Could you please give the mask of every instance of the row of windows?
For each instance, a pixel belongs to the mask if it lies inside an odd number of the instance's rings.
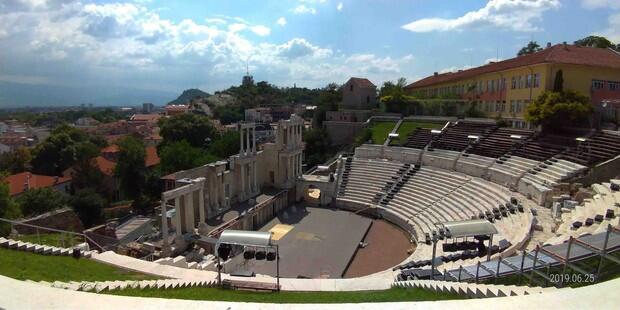
[[[540,85],[541,76],[538,72],[534,74],[530,74],[523,76],[513,76],[511,82],[511,89],[533,88],[537,88],[541,86]]]
[[[500,78],[502,79],[481,81],[472,83],[422,90],[420,94],[430,97],[440,96],[450,94],[454,94],[461,95],[471,91],[475,91],[475,93],[480,94],[486,92],[492,93],[496,91],[501,91],[506,90],[506,78]],[[511,80],[511,89],[534,88],[540,87],[541,77],[542,76],[538,73],[521,76],[513,76]]]
[[[485,101],[483,103],[484,111],[491,113],[495,112],[496,113],[506,112],[507,105],[506,101]],[[529,103],[529,100],[511,100],[508,107],[510,113],[523,113]]]
[[[620,82],[616,81],[593,80],[592,80],[592,89],[595,90],[603,90],[605,87],[605,82],[607,83],[608,89],[608,90],[613,91],[619,91],[620,89]]]

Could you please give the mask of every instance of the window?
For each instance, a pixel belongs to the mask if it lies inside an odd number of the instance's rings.
[[[603,89],[604,87],[604,81],[600,80],[592,80],[592,89],[597,90]]]
[[[501,81],[501,90],[506,90],[506,78],[502,78]]]
[[[535,73],[537,74],[534,74],[534,83],[533,87],[536,88],[540,87],[540,81],[541,77],[539,73]]]
[[[501,112],[505,112],[506,110],[506,101],[503,101],[501,104]]]
[[[354,88],[353,84],[351,84],[350,87],[350,91],[352,92]]]
[[[514,100],[511,100],[510,103],[510,112],[512,113],[516,112],[516,104]]]
[[[518,100],[516,103],[516,113],[521,113],[522,111],[522,105],[523,107],[521,100]]]
[[[521,89],[524,87],[524,78],[523,76],[519,76],[518,79],[518,88]]]
[[[495,108],[495,112],[500,112],[501,110],[501,106],[499,101],[496,101]]]
[[[608,81],[609,89],[611,91],[616,91],[620,90],[620,82],[614,81]]]
[[[526,77],[526,83],[525,87],[527,88],[531,88],[532,86],[532,75],[529,75],[529,73]]]
[[[511,85],[511,89],[516,89],[517,87],[517,77],[512,77]]]

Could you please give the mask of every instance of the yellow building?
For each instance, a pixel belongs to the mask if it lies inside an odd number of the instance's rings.
[[[479,110],[483,112],[489,117],[501,117],[507,120],[513,127],[526,128],[531,126],[523,120],[526,106],[545,90],[552,90],[556,75],[562,71],[564,89],[574,90],[590,97],[591,101],[599,111],[617,113],[620,102],[620,54],[613,50],[558,44],[547,48],[539,52],[485,65],[471,69],[433,75],[415,82],[405,87],[408,92],[423,98],[434,98],[446,96],[454,96],[476,103]]]

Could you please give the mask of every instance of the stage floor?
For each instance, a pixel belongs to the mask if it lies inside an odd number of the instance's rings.
[[[301,206],[291,206],[261,228],[260,231],[274,231],[274,242],[279,245],[281,259],[280,264],[280,276],[294,278],[298,277],[317,278],[341,278],[351,260],[355,254],[359,243],[369,229],[372,223],[371,219],[346,211],[315,207]],[[230,273],[249,271],[253,271],[258,274],[276,275],[276,266],[275,262],[244,260],[242,253],[225,265],[225,272]]]

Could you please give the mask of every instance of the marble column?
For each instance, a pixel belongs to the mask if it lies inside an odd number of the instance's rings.
[[[200,222],[198,226],[198,233],[201,235],[207,235],[208,233],[208,228],[206,224],[206,220],[204,204],[204,182],[203,185],[200,189],[198,194],[199,204],[199,210]]]
[[[176,233],[177,236],[182,235],[182,226],[181,215],[180,197],[175,197],[174,201],[175,209],[175,218],[174,216]]]
[[[254,161],[252,166],[253,168],[253,181],[254,193],[258,193],[257,178],[257,169],[256,165],[257,163],[258,162]]]
[[[184,200],[185,220],[185,232],[192,233],[194,232],[195,225],[194,208],[193,199],[193,195],[190,191],[190,193],[186,194],[183,196]]]
[[[252,148],[252,153],[255,154],[256,154],[257,150],[256,143],[256,127],[253,127],[252,130],[252,137],[253,141]]]
[[[250,149],[250,132],[249,128],[246,128],[245,132],[246,142],[246,150],[245,155],[249,155]]]
[[[163,242],[167,242],[168,228],[168,223],[166,213],[166,201],[164,200],[162,200],[161,205],[161,210],[162,214],[161,219],[161,227],[162,239],[165,241]]]
[[[205,217],[204,200],[204,189],[202,186],[199,191],[199,209],[200,223],[204,223],[206,219]]]
[[[240,172],[241,186],[240,191],[242,198],[240,199],[244,199],[245,197],[245,173],[244,168],[245,164],[240,164]]]
[[[243,129],[244,128],[240,127],[240,155],[243,155],[244,153],[244,143],[243,139],[244,141],[243,134]]]

